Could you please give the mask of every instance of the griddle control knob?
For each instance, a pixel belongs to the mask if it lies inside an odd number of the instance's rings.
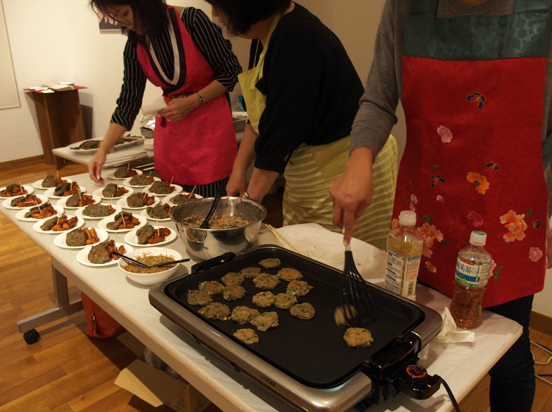
[[[440,377],[436,375],[429,375],[424,367],[416,364],[412,364],[407,366],[394,382],[397,389],[402,392],[416,399],[427,399],[437,391],[442,381]]]
[[[406,367],[405,371],[405,375],[406,379],[414,384],[421,384],[427,381],[428,375],[426,369],[420,365],[414,364]]]

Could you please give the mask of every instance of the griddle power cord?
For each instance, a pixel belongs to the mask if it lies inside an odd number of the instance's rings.
[[[442,383],[445,388],[450,399],[453,405],[456,412],[461,412],[460,408],[449,386],[446,382],[445,380],[440,377]]]

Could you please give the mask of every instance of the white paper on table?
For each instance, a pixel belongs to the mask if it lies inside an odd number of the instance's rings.
[[[473,346],[475,345],[475,333],[472,331],[464,330],[457,327],[453,317],[448,307],[445,307],[443,312],[441,315],[443,319],[443,322],[441,330],[439,334],[434,340],[441,343],[450,344],[467,344]]]
[[[166,107],[167,107],[167,105],[163,96],[161,96],[161,97],[157,99],[149,104],[142,107],[142,111],[143,115],[147,116],[156,114],[159,111]]]

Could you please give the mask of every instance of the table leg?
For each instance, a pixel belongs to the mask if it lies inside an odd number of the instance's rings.
[[[54,262],[52,262],[52,271],[55,301],[55,308],[43,312],[24,319],[17,322],[17,326],[20,333],[24,333],[41,326],[83,310],[82,302],[80,298],[72,302],[69,302],[69,298],[67,278],[59,271],[54,266]]]

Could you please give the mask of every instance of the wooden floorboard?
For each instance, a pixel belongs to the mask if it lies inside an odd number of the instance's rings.
[[[0,246],[0,265],[2,269],[2,281],[0,285],[0,412],[168,412],[172,410],[165,406],[155,408],[114,384],[118,372],[136,359],[136,355],[116,339],[92,339],[84,333],[85,326],[83,315],[74,315],[68,319],[63,319],[40,328],[41,340],[34,345],[27,345],[17,330],[16,321],[54,307],[54,299],[49,256],[10,221],[0,214],[0,230],[3,240]],[[0,172],[0,186],[16,183],[28,184],[44,177],[49,173],[56,174],[55,166],[39,165]],[[460,404],[462,412],[489,412],[488,390],[490,378],[484,377]],[[266,196],[263,202],[268,212],[265,222],[277,227],[282,227],[281,200],[283,195],[279,192]],[[552,412],[552,387],[538,380],[535,400],[532,412]],[[552,349],[552,336],[532,330],[530,339]],[[61,177],[85,172],[84,166],[68,165],[59,171]],[[533,351],[536,361],[545,363],[551,356],[536,347]],[[552,374],[552,365],[536,366],[536,373]],[[213,404],[205,412],[221,412]],[[78,290],[71,284],[70,295],[78,295]]]

